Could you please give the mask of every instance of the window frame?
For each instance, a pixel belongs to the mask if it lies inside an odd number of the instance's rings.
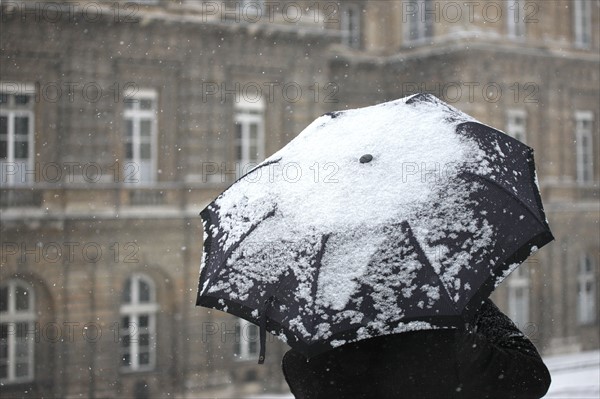
[[[125,183],[133,183],[139,186],[150,186],[157,182],[157,177],[158,153],[157,147],[158,127],[158,103],[159,99],[158,92],[154,89],[141,89],[132,94],[127,96],[124,101],[123,120],[123,129],[124,157],[123,171]],[[145,177],[142,171],[143,157],[141,159],[142,145],[147,143],[150,144],[149,176]],[[141,129],[141,121],[150,120],[150,137],[146,140],[142,140]],[[148,110],[139,109],[142,100],[152,100],[152,108]],[[131,139],[128,135],[128,121],[132,121],[132,132]],[[129,158],[127,152],[127,146],[131,143],[132,149],[132,158]],[[133,108],[127,108],[129,103],[133,104]],[[131,167],[132,163],[134,169],[132,174]]]
[[[122,373],[129,373],[152,371],[156,368],[157,334],[157,325],[156,318],[159,308],[157,301],[156,286],[153,279],[145,274],[137,273],[130,275],[125,281],[122,293],[123,296],[128,283],[130,284],[130,302],[123,302],[123,297],[121,297],[119,313],[120,317],[119,352],[119,367]],[[148,332],[149,337],[148,346],[149,360],[148,364],[140,365],[139,361],[140,347],[139,343],[140,327],[140,317],[148,315],[148,325],[144,330]],[[148,284],[150,291],[150,298],[147,303],[139,301],[139,293],[140,281]],[[134,340],[130,339],[129,344],[126,350],[122,344],[124,337],[138,335],[138,340]],[[123,357],[125,353],[129,353],[130,365],[123,365]],[[128,317],[129,321],[127,326],[122,325],[123,317]]]
[[[258,101],[250,102],[242,97],[235,103],[234,110],[234,155],[236,175],[238,178],[249,171],[255,166],[264,160],[265,154],[265,107],[263,99],[259,97]],[[252,141],[250,135],[251,125],[256,123],[257,127],[256,147],[258,151],[254,159],[250,153],[252,146]],[[238,133],[238,124],[241,128],[241,137]],[[238,148],[240,149],[241,157],[238,157]]]
[[[31,176],[35,175],[34,170],[35,139],[34,135],[35,115],[35,104],[36,94],[35,85],[30,83],[0,82],[0,93],[5,93],[9,100],[8,104],[0,106],[0,117],[7,117],[7,132],[6,136],[7,148],[7,155],[6,160],[0,159],[0,163],[15,164],[19,163],[24,165],[30,173],[18,169],[15,174],[5,174],[6,168],[1,165],[2,175],[0,181],[0,187],[5,186],[19,186],[32,184],[35,180]],[[26,159],[20,158],[15,160],[15,142],[16,144],[15,119],[19,117],[27,117],[28,121],[28,129],[26,142],[28,143],[27,155]],[[19,95],[26,95],[30,97],[31,101],[27,106],[19,107],[14,102],[15,97]]]
[[[405,17],[403,15],[403,43],[406,45],[415,45],[426,44],[428,39],[432,38],[434,34],[435,19],[430,19],[434,16],[429,15],[427,11],[428,10],[427,5],[433,3],[433,0],[416,0],[413,2],[417,4],[417,10],[415,15],[408,15],[408,19],[404,21]],[[413,30],[417,33],[416,37],[412,39],[411,34]]]
[[[0,378],[0,384],[15,384],[33,381],[35,377],[35,345],[37,331],[34,325],[36,319],[35,306],[35,293],[33,287],[28,283],[20,279],[12,279],[0,284],[0,288],[8,288],[8,294],[7,311],[4,312],[0,311],[1,320],[0,325],[13,324],[15,328],[12,334],[7,334],[7,378]],[[17,337],[17,323],[27,323],[27,330],[25,336],[27,348],[27,375],[23,377],[16,377],[16,366],[18,363],[16,355]],[[28,298],[28,307],[27,311],[17,311],[15,302],[16,298],[16,290],[18,286],[27,292]]]
[[[591,47],[592,37],[591,2],[588,0],[575,0],[573,3],[573,24],[574,44],[576,48],[586,49]]]
[[[522,109],[509,109],[506,113],[506,133],[510,136],[516,139],[525,144],[527,143],[527,127],[528,117],[526,110]],[[516,123],[517,118],[523,119],[523,123],[521,124]]]
[[[575,111],[575,119],[576,171],[576,182],[581,185],[593,183],[594,179],[594,145],[593,141],[594,121],[594,116],[592,111]],[[587,121],[588,125],[587,128],[581,125]],[[587,141],[587,145],[583,144]]]

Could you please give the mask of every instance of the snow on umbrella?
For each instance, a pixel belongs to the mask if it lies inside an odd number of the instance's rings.
[[[309,357],[346,343],[383,335],[423,329],[461,327],[497,285],[530,254],[553,239],[541,203],[531,148],[499,131],[482,124],[431,95],[421,94],[366,108],[326,114],[317,119],[286,146],[238,180],[202,211],[205,231],[203,261],[196,304],[225,311],[259,325],[261,345],[259,364],[264,360],[265,331],[269,331]]]

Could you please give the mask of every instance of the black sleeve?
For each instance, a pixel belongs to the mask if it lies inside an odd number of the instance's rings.
[[[549,372],[535,347],[527,337],[520,331],[510,319],[505,315],[488,299],[483,304],[478,315],[474,331],[462,334],[458,342],[459,378],[466,397],[493,398],[540,398],[545,395],[550,385],[551,380]]]

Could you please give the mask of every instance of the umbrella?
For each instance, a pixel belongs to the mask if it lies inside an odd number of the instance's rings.
[[[326,114],[317,119],[287,145],[239,179],[202,211],[205,234],[197,304],[231,313],[260,326],[261,349],[259,363],[264,360],[266,330],[309,357],[347,343],[378,336],[424,329],[463,327],[494,288],[528,256],[553,239],[543,209],[538,188],[532,149],[519,141],[478,121],[428,94],[420,94],[370,107]]]

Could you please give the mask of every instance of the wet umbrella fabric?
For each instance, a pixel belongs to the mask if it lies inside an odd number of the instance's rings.
[[[533,252],[553,239],[542,207],[531,148],[501,132],[483,124],[430,95],[420,94],[371,107],[327,114],[317,119],[291,142],[231,186],[202,211],[205,233],[197,305],[219,309],[260,325],[261,347],[259,363],[264,360],[265,331],[271,332],[308,357],[349,342],[406,331],[463,326],[493,289]]]

